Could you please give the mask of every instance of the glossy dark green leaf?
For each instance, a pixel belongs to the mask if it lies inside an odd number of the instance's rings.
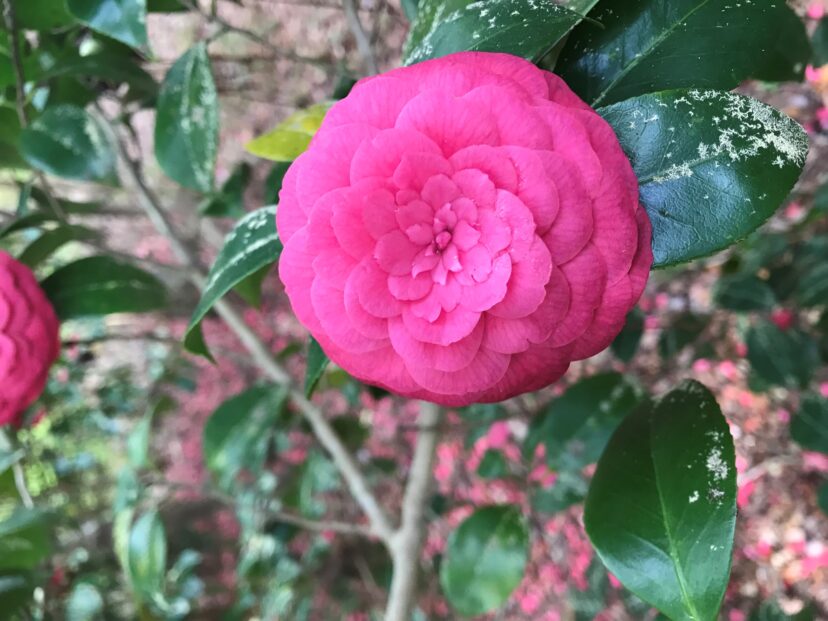
[[[810,56],[808,38],[801,20],[782,0],[764,0],[760,2],[731,2],[727,0],[673,0],[666,4],[661,0],[629,0],[625,2],[602,2],[589,16],[601,24],[585,21],[572,33],[555,69],[574,91],[594,107],[661,90],[692,87],[730,90],[749,77],[774,81],[799,80]]]
[[[721,277],[716,283],[713,294],[714,303],[721,308],[738,312],[769,310],[775,306],[777,302],[774,292],[767,282],[751,274],[737,274]]]
[[[528,558],[529,534],[526,521],[519,507],[510,505],[484,507],[478,509],[449,536],[446,553],[440,569],[440,580],[444,594],[453,608],[462,615],[475,616],[494,610],[504,604],[523,578]]]
[[[65,617],[66,621],[93,621],[101,619],[104,611],[104,601],[102,595],[96,587],[89,583],[81,582],[74,586],[66,601],[65,608]]]
[[[239,218],[245,214],[244,205],[244,193],[251,179],[253,170],[249,163],[242,162],[235,169],[216,194],[208,198],[200,208],[201,213],[206,216]]]
[[[635,98],[598,110],[615,131],[639,179],[641,200],[652,222],[655,267],[664,267],[711,255],[745,238],[765,222],[781,204],[800,176],[808,150],[808,138],[801,126],[783,114],[749,97],[715,91],[670,91]]]
[[[261,471],[287,395],[285,389],[270,385],[257,385],[228,399],[216,409],[205,424],[203,434],[203,449],[205,465],[222,487],[232,488],[237,475],[244,469],[256,473]]]
[[[213,189],[215,164],[218,144],[218,99],[205,44],[200,42],[189,50],[175,62],[166,75],[158,98],[155,131],[155,155],[161,167],[168,176],[183,186],[208,193]]]
[[[534,454],[536,447],[541,444],[545,445],[546,462],[554,470],[577,471],[597,460],[617,426],[641,400],[641,393],[619,373],[606,373],[589,377],[574,384],[560,397],[551,402],[541,414],[533,419],[524,444],[524,454],[528,457]]]
[[[241,219],[225,239],[224,245],[211,269],[200,301],[192,315],[184,340],[185,347],[192,352],[210,357],[201,328],[201,322],[216,302],[242,281],[278,260],[282,248],[276,229],[274,206],[259,208]]]
[[[402,6],[406,16],[410,22],[414,22],[417,16],[418,12],[418,8],[419,0],[402,0]]]
[[[80,108],[67,105],[47,109],[25,129],[21,131],[19,138],[19,148],[22,155],[30,165],[43,171],[57,176],[78,180],[112,182],[115,177],[115,155],[106,133],[97,119]]]
[[[802,307],[809,307],[824,306],[828,305],[828,264],[824,259],[806,266],[797,283],[796,292],[797,299]]]
[[[311,396],[330,362],[330,360],[314,337],[310,337],[308,341],[307,365],[304,388],[307,397]]]
[[[156,277],[130,264],[105,256],[95,256],[78,260],[57,270],[41,284],[61,320],[86,316],[102,315],[115,313],[146,312],[163,308],[166,301],[164,286]]]
[[[819,365],[819,352],[813,339],[808,335],[796,329],[782,330],[769,321],[762,321],[749,328],[746,337],[746,343],[748,350],[747,358],[753,371],[769,385],[805,388]]]
[[[0,570],[25,570],[34,569],[47,557],[51,550],[51,534],[47,515],[41,510],[18,507],[10,515],[0,522]]]
[[[611,346],[612,351],[618,359],[624,362],[630,362],[638,350],[644,330],[645,316],[642,310],[636,307],[627,316],[625,326],[613,342]]]
[[[828,64],[828,17],[823,17],[820,21],[812,37],[813,59],[813,64],[818,67]]]
[[[292,162],[276,162],[271,169],[265,181],[264,188],[264,200],[266,204],[278,204],[279,200],[279,194],[281,190],[284,177]]]
[[[36,267],[48,258],[59,249],[70,242],[96,239],[99,235],[96,231],[80,225],[62,225],[55,228],[46,229],[19,254],[18,260],[32,268]]]
[[[729,578],[736,517],[736,481],[735,452],[728,425],[712,394],[699,383],[687,382],[654,403],[645,404],[626,419],[614,434],[598,464],[585,505],[584,521],[588,535],[604,564],[628,589],[663,612],[674,621],[715,621]]]
[[[131,527],[128,540],[128,558],[129,576],[132,588],[142,599],[148,599],[162,590],[166,572],[167,554],[167,541],[164,526],[159,515],[156,511],[150,511],[140,516]]]
[[[550,50],[581,21],[582,17],[577,13],[550,2],[528,2],[524,0],[487,0],[485,6],[471,0],[421,0],[417,18],[414,22],[405,47],[404,64],[411,64],[461,51],[505,52],[532,60],[538,60]]]
[[[793,418],[790,425],[790,433],[793,440],[806,450],[816,451],[828,455],[828,399],[814,394],[807,394],[802,398],[799,410]]]
[[[552,487],[535,491],[530,498],[532,508],[535,512],[548,515],[554,515],[584,501],[588,490],[588,483],[580,473],[564,471],[559,473]]]
[[[167,13],[188,11],[187,7],[179,0],[147,0],[147,11],[152,12]]]
[[[357,418],[351,415],[343,415],[331,419],[331,425],[338,436],[348,450],[354,453],[361,448],[370,435],[370,429]]]
[[[143,47],[147,45],[146,17],[146,0],[65,0],[66,6],[71,14],[95,30],[133,47]]]

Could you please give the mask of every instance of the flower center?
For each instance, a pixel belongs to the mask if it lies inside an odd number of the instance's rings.
[[[452,240],[452,232],[445,230],[435,235],[433,247],[435,254],[441,254],[450,244]]]

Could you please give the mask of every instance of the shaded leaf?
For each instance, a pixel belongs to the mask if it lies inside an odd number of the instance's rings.
[[[51,552],[51,534],[48,522],[47,514],[40,510],[17,507],[7,518],[0,522],[0,571],[11,570],[30,570],[38,566]]]
[[[770,310],[776,305],[777,301],[773,290],[767,282],[751,274],[737,274],[726,276],[719,279],[714,287],[713,296],[714,303],[721,308],[739,312]]]
[[[764,320],[749,328],[746,338],[748,352],[747,357],[753,371],[762,379],[770,385],[805,388],[819,364],[819,353],[814,340],[804,333],[795,329],[784,331],[772,323]]]
[[[584,521],[588,535],[606,567],[631,591],[663,612],[674,621],[711,621],[716,618],[729,578],[736,514],[736,480],[735,453],[728,425],[712,394],[699,383],[687,382],[655,402],[643,405],[625,420],[613,436],[599,462],[585,505]]]
[[[584,467],[597,461],[618,424],[637,405],[641,398],[640,392],[619,373],[605,373],[586,378],[569,387],[562,396],[552,401],[541,414],[533,419],[524,444],[524,454],[528,459],[533,455],[537,446],[543,443],[548,466],[554,470],[578,471]]]
[[[55,228],[45,230],[19,254],[18,260],[32,268],[36,267],[64,245],[74,241],[83,241],[95,239],[100,235],[95,231],[81,225],[62,225]]]
[[[330,362],[330,360],[314,337],[309,337],[308,344],[307,365],[304,388],[307,397],[311,396]]]
[[[470,616],[480,615],[498,608],[504,604],[523,578],[528,558],[529,534],[525,519],[518,506],[504,505],[479,508],[449,535],[445,557],[440,569],[440,580],[444,594],[453,608],[463,615]]]
[[[246,390],[225,401],[211,415],[204,427],[203,436],[203,449],[205,464],[222,487],[232,489],[237,475],[244,469],[258,474],[262,469],[273,434],[287,396],[285,389],[270,385],[259,385]]]
[[[150,511],[140,516],[134,523],[130,529],[128,542],[128,558],[129,576],[132,589],[141,597],[146,600],[162,590],[166,572],[167,554],[167,543],[165,530],[159,514],[155,511]]]
[[[611,345],[611,350],[619,360],[626,362],[630,362],[638,350],[644,330],[645,316],[643,311],[636,307],[627,316],[625,326],[615,339]]]
[[[252,174],[252,167],[247,162],[241,162],[236,168],[217,193],[209,198],[201,205],[200,210],[203,215],[214,217],[228,217],[237,218],[245,215],[244,204],[244,193],[250,181]]]
[[[790,424],[791,438],[806,450],[815,451],[828,455],[828,399],[815,394],[807,394],[802,398],[799,410],[793,418]]]
[[[78,260],[57,270],[42,283],[42,288],[62,320],[84,316],[129,312],[145,312],[163,308],[166,302],[165,288],[156,277],[130,264],[105,256],[95,256]]]
[[[564,471],[558,475],[552,487],[535,491],[530,498],[531,505],[534,511],[542,514],[553,515],[566,510],[571,507],[584,501],[588,490],[588,483],[580,473]]]
[[[505,457],[502,452],[494,449],[488,449],[484,454],[478,466],[477,471],[478,476],[484,479],[498,479],[503,477],[508,474],[508,467]]]
[[[65,0],[66,6],[75,17],[95,30],[133,47],[143,47],[147,45],[146,17],[146,0]]]

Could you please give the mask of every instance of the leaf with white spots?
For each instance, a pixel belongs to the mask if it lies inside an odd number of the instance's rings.
[[[218,140],[218,99],[205,44],[199,43],[190,49],[174,63],[165,78],[159,94],[155,130],[155,155],[162,169],[172,179],[186,187],[206,193],[213,189]]]
[[[583,19],[581,14],[545,0],[485,0],[473,2],[469,0],[423,0],[405,47],[404,62],[408,65],[462,51],[504,52],[536,61],[545,55]]]
[[[115,157],[112,145],[99,121],[81,108],[73,105],[61,105],[48,108],[26,128],[21,131],[18,140],[20,153],[30,165],[47,173],[69,179],[110,183],[115,179]]]
[[[613,128],[639,179],[641,200],[653,225],[653,248],[656,267],[670,266],[713,254],[742,240],[764,223],[782,203],[799,178],[808,153],[808,137],[800,125],[780,112],[749,97],[717,91],[680,90],[645,95],[598,110]]]
[[[735,451],[727,422],[710,391],[697,382],[687,382],[656,401],[645,404],[628,417],[615,432],[598,464],[585,505],[584,521],[587,532],[603,563],[630,591],[657,608],[674,621],[713,621],[717,616],[729,578],[736,519],[736,491]]]
[[[590,16],[595,19],[583,23],[573,31],[562,53],[556,70],[578,94],[593,106],[606,105],[639,95],[669,89],[699,87],[730,90],[747,78],[780,81],[800,79],[810,56],[810,47],[803,23],[783,0],[634,0],[622,2],[602,2]]]
[[[184,338],[185,347],[192,352],[210,358],[210,354],[203,337],[201,322],[217,301],[250,276],[275,263],[278,259],[282,249],[276,229],[275,215],[276,206],[267,206],[250,213],[239,221],[225,239],[224,245],[210,271],[201,299],[194,312]]]

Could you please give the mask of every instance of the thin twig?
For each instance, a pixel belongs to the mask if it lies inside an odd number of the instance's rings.
[[[20,462],[15,462],[12,466],[13,476],[16,488],[23,504],[27,508],[34,508],[34,502],[27,486],[24,469]]]
[[[356,4],[357,0],[343,0],[343,7],[349,27],[356,41],[357,47],[368,75],[375,75],[379,72],[377,62],[368,36],[360,19]]]
[[[162,343],[173,345],[181,345],[181,340],[177,338],[150,333],[142,333],[140,334],[105,334],[97,336],[64,340],[63,345],[68,347],[77,346],[87,346],[105,342],[118,341],[146,341]]]
[[[417,441],[402,506],[402,523],[392,542],[393,577],[386,612],[385,621],[410,621],[415,604],[418,570],[426,527],[425,510],[430,495],[433,482],[433,469],[438,439],[438,432],[441,413],[439,406],[426,402],[422,402],[419,424],[421,429]]]
[[[356,461],[342,442],[321,410],[311,403],[301,391],[292,386],[292,379],[285,369],[275,360],[270,350],[245,322],[241,314],[225,300],[220,300],[214,305],[215,310],[246,348],[257,365],[269,378],[278,384],[290,387],[289,395],[293,404],[302,414],[311,426],[315,435],[325,449],[329,452],[355,499],[368,517],[373,534],[390,546],[393,530],[389,519],[371,490]],[[182,241],[175,230],[156,196],[148,186],[129,155],[117,130],[107,118],[103,117],[106,126],[112,135],[123,164],[122,171],[128,182],[136,189],[142,206],[157,229],[170,243],[173,250],[187,267],[188,279],[202,291],[206,283],[206,277],[201,270],[196,256]]]

